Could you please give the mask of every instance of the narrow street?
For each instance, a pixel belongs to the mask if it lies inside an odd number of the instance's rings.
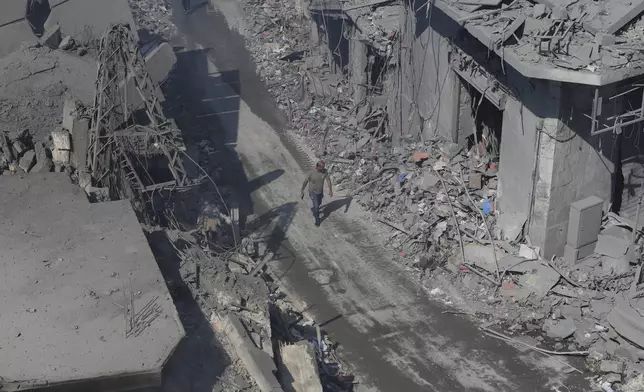
[[[224,0],[196,7],[193,13],[184,16],[179,0],[174,1],[174,21],[180,30],[173,44],[177,51],[181,93],[194,103],[187,111],[211,126],[213,140],[225,141],[229,148],[226,159],[230,166],[223,169],[222,179],[236,189],[245,230],[265,238],[277,258],[271,266],[287,287],[309,306],[309,311],[340,346],[339,351],[354,372],[360,384],[357,390],[372,391],[586,391],[583,380],[570,374],[560,358],[547,357],[533,352],[520,352],[502,342],[483,335],[472,322],[459,315],[445,314],[446,307],[434,299],[394,261],[395,254],[386,248],[359,207],[341,195],[325,200],[324,219],[321,227],[314,227],[307,203],[300,201],[300,185],[313,159],[285,130],[286,120],[274,103],[264,84],[256,73],[251,53],[245,48],[243,36],[227,27],[244,25],[234,0]]]

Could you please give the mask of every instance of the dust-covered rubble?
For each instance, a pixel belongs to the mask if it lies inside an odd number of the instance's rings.
[[[165,40],[169,40],[176,32],[176,26],[171,22],[172,10],[172,0],[147,0],[141,1],[129,0],[129,4],[135,21],[139,29],[144,31],[150,35],[159,37]],[[142,36],[143,39],[147,38]]]
[[[188,282],[195,298],[201,303],[202,308],[212,312],[212,318],[217,326],[229,315],[239,320],[254,350],[260,350],[281,363],[284,353],[279,350],[286,344],[310,344],[314,351],[314,367],[309,370],[310,374],[319,375],[318,383],[325,386],[325,390],[340,391],[349,391],[354,382],[353,376],[349,374],[335,355],[334,344],[302,311],[273,280],[270,267],[267,262],[272,260],[272,253],[260,254],[256,251],[262,247],[245,237],[244,244],[224,252],[211,252],[204,242],[205,238],[197,231],[191,233],[175,231],[165,231],[181,261],[181,274],[183,281]],[[282,378],[290,373],[282,371]],[[221,331],[225,333],[226,328],[220,327]],[[308,382],[315,384],[312,379]],[[311,366],[301,363],[305,367]]]

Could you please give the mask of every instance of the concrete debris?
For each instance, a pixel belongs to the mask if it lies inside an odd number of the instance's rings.
[[[598,241],[595,247],[595,253],[608,256],[616,259],[623,258],[627,253],[629,245],[628,241],[624,239],[602,234],[598,235]]]
[[[27,151],[22,157],[20,160],[20,164],[19,165],[22,170],[27,173],[31,170],[34,165],[36,161],[36,159],[35,161],[36,155],[34,151]]]
[[[163,42],[146,54],[145,60],[150,76],[155,83],[160,84],[167,78],[170,72],[175,66],[177,59],[174,50],[168,43]]]
[[[615,373],[619,374],[623,373],[624,369],[624,363],[622,362],[607,360],[603,360],[600,364],[600,371],[604,373]]]
[[[169,0],[128,0],[133,16],[137,26],[151,36],[157,35],[162,37],[167,40],[171,38],[176,33],[176,26],[171,22],[172,12],[172,2]],[[147,39],[142,37],[144,41]]]
[[[75,47],[75,43],[74,39],[70,36],[65,36],[61,41],[58,47],[58,49],[65,50],[71,50]]]
[[[315,350],[312,344],[308,342],[299,342],[295,344],[280,346],[280,363],[279,370],[281,383],[285,391],[290,392],[322,392],[323,390],[318,372],[318,368]]]
[[[572,319],[568,319],[558,320],[547,319],[544,323],[543,329],[546,334],[553,339],[562,340],[571,336],[575,333],[576,329],[575,323]]]
[[[535,18],[539,18],[545,15],[546,13],[546,8],[545,4],[535,4],[533,7],[533,17]]]
[[[45,45],[52,49],[58,49],[61,43],[62,39],[61,29],[59,25],[56,24],[46,31],[44,35],[41,38],[41,42]]]
[[[262,392],[274,392],[283,391],[275,375],[277,369],[270,355],[254,346],[249,336],[240,319],[236,316],[231,314],[227,314],[221,317],[214,313],[211,317],[211,322],[215,330],[225,335],[235,349],[237,354],[244,364],[253,379],[258,384],[259,388]]]
[[[73,131],[74,123],[81,115],[82,104],[77,100],[71,96],[67,96],[64,101],[63,108],[63,114],[62,127],[71,133]]]
[[[644,391],[644,374],[640,374],[635,377],[629,380],[622,388],[622,392],[637,392]]]

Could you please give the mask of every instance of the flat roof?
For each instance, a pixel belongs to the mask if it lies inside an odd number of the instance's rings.
[[[586,31],[601,27],[605,31],[616,31],[640,15],[632,13],[640,1],[633,3],[633,7],[625,9],[618,5],[629,0],[611,0],[609,10],[615,6],[613,15],[606,11],[605,15],[585,3],[596,3],[591,0],[583,0],[569,5],[562,25],[554,36],[564,36],[561,42],[565,49],[561,50],[540,52],[541,40],[560,22],[553,17],[552,10],[546,9],[543,15],[535,15],[535,4],[527,0],[517,0],[508,5],[502,5],[500,1],[491,8],[471,4],[479,0],[462,1],[437,0],[435,5],[447,15],[461,25],[477,39],[523,75],[532,78],[599,86],[606,85],[644,74],[644,47],[641,43],[644,36],[643,32],[621,32],[615,38],[616,42],[602,45],[596,44],[598,31]],[[511,29],[523,30],[522,37],[517,40],[513,38]],[[555,6],[561,0],[538,0]]]
[[[184,331],[164,280],[138,221],[128,201],[90,204],[81,189],[71,183],[64,173],[37,174],[0,176],[0,270],[0,324],[4,328],[0,338],[0,390],[27,390],[45,385],[54,386],[72,383],[78,387],[97,379],[103,381],[159,372],[184,335]]]

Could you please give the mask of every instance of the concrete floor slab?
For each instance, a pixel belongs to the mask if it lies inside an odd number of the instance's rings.
[[[161,369],[183,336],[184,332],[166,285],[135,215],[128,201],[90,204],[81,190],[70,183],[64,174],[50,173],[42,175],[0,176],[0,250],[0,323],[4,332],[0,335],[0,390],[35,390],[46,385],[48,390],[87,391],[125,390],[135,386],[142,387],[160,383]],[[133,314],[134,322],[128,321]]]

